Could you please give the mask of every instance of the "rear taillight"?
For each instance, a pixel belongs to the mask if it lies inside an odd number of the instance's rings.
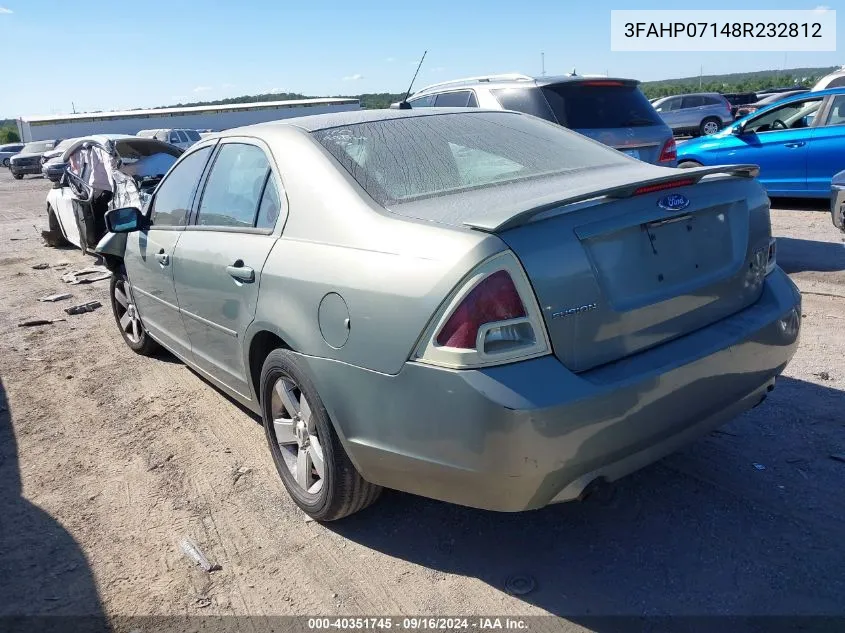
[[[487,277],[470,291],[450,317],[436,337],[437,345],[465,349],[474,349],[479,345],[486,345],[485,341],[478,341],[478,333],[482,326],[492,323],[500,323],[526,317],[526,312],[512,279],[505,270],[500,270]]]
[[[671,138],[664,144],[657,162],[669,162],[674,163],[677,159],[677,146],[674,138]]]
[[[415,354],[418,360],[433,364],[457,368],[484,366],[516,361],[549,353],[550,347],[542,316],[529,282],[521,266],[512,253],[508,252],[496,256],[479,265],[445,302],[427,329]]]

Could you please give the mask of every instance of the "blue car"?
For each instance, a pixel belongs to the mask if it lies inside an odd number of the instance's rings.
[[[714,135],[691,140],[677,145],[678,167],[694,167],[738,163],[760,165],[759,179],[771,196],[822,198],[830,197],[832,176],[845,168],[845,87],[799,94],[786,98],[741,119]]]

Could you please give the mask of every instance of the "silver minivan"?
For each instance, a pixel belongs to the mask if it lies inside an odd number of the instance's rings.
[[[654,102],[653,106],[663,119],[672,129],[675,134],[688,134],[694,136],[707,136],[717,133],[724,127],[732,123],[734,119],[730,104],[723,95],[716,93],[701,93],[664,97]]]
[[[555,77],[534,77],[517,74],[507,74],[468,78],[439,83],[420,89],[406,100],[410,108],[429,107],[476,107],[488,109],[511,110],[533,115],[563,126],[643,161],[663,166],[676,166],[676,147],[672,132],[659,116],[639,88],[637,80],[571,75]],[[401,103],[392,107],[402,107]]]

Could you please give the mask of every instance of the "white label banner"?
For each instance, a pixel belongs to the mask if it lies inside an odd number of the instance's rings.
[[[748,51],[786,52],[797,51],[836,51],[836,11],[824,8],[812,10],[611,10],[611,51],[691,51],[695,52]]]

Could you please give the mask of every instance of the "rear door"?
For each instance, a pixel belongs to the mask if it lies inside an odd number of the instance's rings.
[[[182,234],[174,252],[175,289],[196,364],[222,384],[243,395],[250,393],[243,353],[243,337],[255,314],[263,266],[276,240],[274,229],[284,206],[280,179],[274,172],[268,148],[255,139],[231,138],[221,142],[203,187],[192,223]]]
[[[814,192],[827,196],[830,191],[831,181],[834,174],[845,169],[845,105],[845,94],[829,97],[829,104],[819,125],[814,127],[809,141],[807,153],[807,187],[809,191]]]
[[[657,163],[662,149],[671,136],[669,129],[633,81],[608,80],[598,79],[593,80],[565,82],[544,86],[541,89],[558,122],[562,125],[645,162]]]
[[[157,189],[149,207],[151,225],[148,230],[128,233],[124,261],[136,307],[146,328],[153,337],[182,358],[191,358],[190,342],[180,312],[174,286],[174,249],[184,231],[197,188],[214,146],[205,146],[183,157],[169,172]]]

